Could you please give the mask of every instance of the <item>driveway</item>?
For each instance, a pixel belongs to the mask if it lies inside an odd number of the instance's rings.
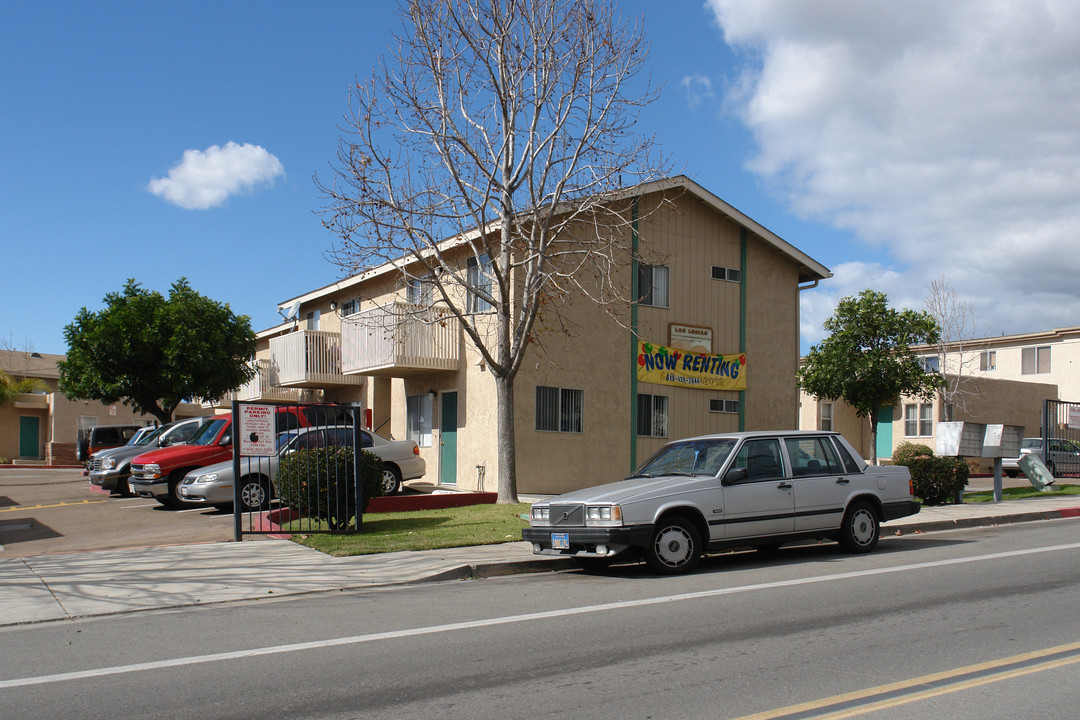
[[[153,500],[112,497],[91,487],[88,479],[77,469],[62,470],[17,467],[0,469],[0,557],[18,557],[51,553],[224,541],[233,540],[232,514],[204,508],[170,510]]]

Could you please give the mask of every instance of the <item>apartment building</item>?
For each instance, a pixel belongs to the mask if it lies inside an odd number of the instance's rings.
[[[619,283],[628,290],[637,282],[638,301],[613,310],[571,295],[560,297],[558,313],[542,313],[514,385],[515,448],[519,493],[555,493],[620,479],[670,439],[711,432],[795,427],[799,415],[795,380],[799,343],[799,290],[831,276],[828,269],[688,178],[679,177],[626,189],[621,198],[642,208],[641,218],[618,239],[628,248],[635,244],[649,264],[634,261],[617,270]],[[283,301],[279,307],[289,320],[258,334],[258,376],[236,396],[243,400],[303,400],[356,403],[363,407],[365,424],[381,434],[417,440],[428,466],[427,481],[463,489],[495,490],[499,467],[496,425],[496,386],[487,364],[452,313],[432,299],[429,282],[415,264],[389,263]],[[490,282],[475,248],[456,238],[441,248],[444,261],[471,284]],[[467,306],[471,321],[483,332],[487,304],[473,299]]]

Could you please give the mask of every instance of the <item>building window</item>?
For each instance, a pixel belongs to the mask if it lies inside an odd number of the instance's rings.
[[[829,402],[821,402],[820,407],[819,430],[826,431],[833,431],[833,403]]]
[[[583,390],[541,386],[536,387],[536,430],[541,431],[572,433],[581,433],[583,425],[582,421],[583,409]]]
[[[361,298],[356,298],[345,302],[341,306],[341,314],[343,317],[359,313],[361,309]]]
[[[99,423],[96,416],[79,415],[77,418],[77,438],[80,443],[88,435],[88,431]]]
[[[657,395],[637,394],[637,436],[666,438],[668,436],[669,400],[667,396]]]
[[[720,413],[737,414],[739,411],[739,402],[736,400],[729,400],[717,398],[711,398],[709,402],[709,411],[715,413]]]
[[[741,282],[742,273],[739,269],[716,266],[712,266],[712,278],[718,280],[722,280],[736,283]]]
[[[306,313],[306,329],[315,331],[319,330],[320,314],[320,310],[314,310]]]
[[[476,257],[469,257],[467,261],[467,283],[470,289],[467,298],[467,311],[471,313],[479,313],[486,312],[492,309],[492,304],[483,296],[490,296],[492,287],[491,274],[491,262],[487,253],[479,255],[479,262]]]
[[[427,307],[432,304],[433,292],[433,281],[431,275],[426,275],[422,277],[407,277],[407,295],[406,299],[409,304]]]
[[[407,406],[407,434],[406,439],[416,442],[419,447],[430,447],[432,443],[432,417],[433,397],[429,392],[421,395],[407,396],[406,400]]]
[[[927,356],[919,358],[921,364],[924,370],[928,373],[940,373],[940,357],[935,355],[933,356]]]
[[[643,305],[665,308],[669,307],[669,268],[665,266],[640,265],[638,269],[639,293],[639,302]]]
[[[996,351],[992,350],[981,352],[980,357],[980,371],[991,371],[996,370]]]
[[[931,403],[904,405],[905,429],[905,437],[930,437],[933,433],[933,407]]]
[[[1051,372],[1051,346],[1041,346],[1037,347],[1022,348],[1022,374],[1042,374]]]

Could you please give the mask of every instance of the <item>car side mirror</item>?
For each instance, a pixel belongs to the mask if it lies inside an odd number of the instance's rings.
[[[724,476],[721,482],[722,486],[727,486],[739,483],[746,479],[748,474],[746,469],[741,467],[736,467],[729,470]]]
[[[220,443],[221,446],[227,446],[231,445],[232,440],[230,434],[226,434],[222,439]]]

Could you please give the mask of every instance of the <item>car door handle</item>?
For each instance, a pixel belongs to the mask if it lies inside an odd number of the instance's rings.
[[[836,481],[837,484],[849,484],[850,480],[847,478],[837,478]]]
[[[790,482],[782,482],[778,484],[778,489],[790,489],[792,486]]]

